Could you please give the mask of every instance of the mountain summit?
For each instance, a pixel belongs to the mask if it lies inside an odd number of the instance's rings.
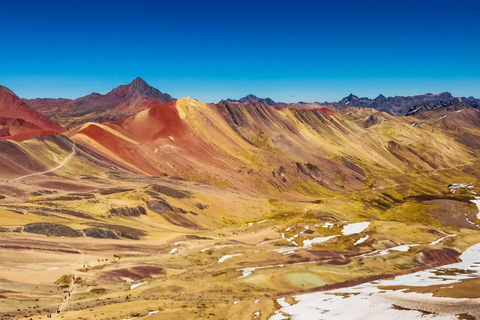
[[[97,122],[102,123],[120,120],[149,108],[154,104],[171,102],[176,100],[171,96],[151,86],[141,78],[137,77],[129,84],[119,86],[104,95],[97,93],[92,93],[86,96],[73,100],[61,100],[43,99],[25,100],[31,107],[41,112],[69,129],[87,122]]]
[[[260,98],[252,94],[250,94],[237,100],[233,99],[228,99],[224,100],[232,103],[251,104],[253,103],[258,104],[265,104],[273,106],[285,106],[288,104],[281,102],[276,102],[274,101],[270,98]]]
[[[174,101],[175,99],[167,93],[163,93],[159,90],[149,85],[146,81],[139,77],[137,77],[128,85],[130,93],[137,93],[146,98],[152,98],[163,103]],[[123,87],[121,86],[116,89]]]

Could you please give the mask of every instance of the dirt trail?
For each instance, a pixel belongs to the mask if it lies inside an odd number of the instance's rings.
[[[51,172],[52,172],[61,168],[76,154],[75,145],[74,143],[72,147],[72,152],[57,166],[53,168],[42,172],[38,172],[26,175],[10,180],[10,182],[16,181],[29,177],[37,175],[45,174]]]
[[[65,311],[70,301],[73,297],[74,293],[73,292],[76,286],[75,282],[72,278],[72,281],[69,288],[68,287],[68,292],[70,292],[70,296],[69,297],[67,292],[66,295],[67,299],[64,299],[62,303],[58,308],[61,312]],[[81,268],[82,265],[88,264],[88,262],[83,261],[84,257],[85,257],[85,253],[82,251],[67,245],[63,244],[63,245],[72,249],[78,250],[81,254],[81,255],[78,260],[78,268]],[[79,277],[79,273],[78,269],[74,272],[73,278],[76,279]]]

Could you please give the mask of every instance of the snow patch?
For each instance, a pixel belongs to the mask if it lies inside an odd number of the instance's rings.
[[[476,204],[479,211],[479,213],[477,213],[477,219],[480,219],[480,197],[475,197],[475,200],[472,200],[470,201]]]
[[[292,240],[298,237],[300,235],[298,234],[293,236],[289,238],[286,238],[284,233],[281,233],[281,237],[289,242],[293,243],[295,246],[299,246],[298,245],[295,241]]]
[[[468,218],[468,216],[466,212],[465,215],[467,222],[468,222],[473,225],[479,228],[480,228],[480,226],[476,224]]]
[[[451,234],[453,235],[448,235],[438,239],[439,240],[436,240],[430,243],[430,245],[435,245],[439,243],[445,239],[445,238],[450,237],[454,237],[457,235],[455,234]]]
[[[221,263],[228,259],[229,259],[236,256],[240,256],[243,254],[233,254],[231,255],[226,255],[220,258],[218,262],[219,263]]]
[[[351,235],[360,233],[367,229],[370,224],[370,222],[361,222],[357,223],[349,224],[343,227],[342,232],[343,235]]]
[[[285,248],[273,249],[272,251],[280,253],[287,254],[292,253],[301,248],[299,247],[296,248],[289,247]]]
[[[314,244],[325,242],[331,239],[338,237],[338,235],[332,235],[334,236],[319,237],[308,240],[304,240],[303,243],[303,248],[310,247]]]
[[[132,290],[138,287],[147,283],[148,282],[144,282],[136,284],[130,286],[131,291]]]
[[[285,297],[283,297],[278,299],[277,298],[277,302],[281,307],[285,307],[292,306],[287,302],[285,301]]]
[[[247,268],[237,269],[237,271],[241,271],[243,272],[241,277],[238,278],[243,278],[248,276],[252,274],[255,270],[262,269],[271,268],[280,267],[280,268],[284,266],[283,264],[278,264],[280,265],[273,265],[257,267],[253,267]],[[257,303],[256,301],[255,303]]]
[[[280,240],[281,239],[272,239],[274,240],[270,240],[264,241],[260,243],[256,244],[258,246],[269,243],[274,242],[276,242]]]
[[[463,299],[434,297],[430,294],[410,293],[385,289],[387,287],[400,285],[404,286],[421,287],[439,285],[449,285],[467,279],[480,278],[480,267],[478,263],[480,255],[480,243],[466,249],[460,257],[460,262],[414,273],[400,276],[390,279],[366,283],[352,287],[293,296],[297,303],[293,305],[286,303],[284,298],[276,299],[281,307],[269,320],[295,319],[316,320],[321,319],[325,320],[348,319],[354,320],[359,319],[404,319],[419,320],[423,319],[452,320],[457,319],[456,315],[440,314],[426,315],[414,310],[400,310],[393,307],[396,301],[411,301],[440,304],[453,304],[467,301]],[[445,271],[458,269],[460,272],[454,274]],[[406,246],[399,246],[400,247],[403,251]],[[461,272],[466,269],[470,272]]]
[[[362,243],[366,241],[369,237],[369,235],[366,235],[366,236],[359,239],[353,244],[356,245],[357,245]]]
[[[373,252],[361,255],[361,257],[381,256],[389,254],[391,251],[395,251],[408,252],[411,247],[418,246],[418,244],[411,244],[409,245],[402,245],[394,247],[389,248],[384,250],[377,250]]]
[[[398,251],[405,252],[409,251],[410,247],[418,246],[418,244],[412,244],[410,245],[402,245],[390,248],[385,250],[382,250],[377,254],[381,256],[383,255],[387,255],[391,251]]]
[[[474,190],[473,192],[474,184],[475,183],[453,183],[448,186],[448,187],[451,193],[456,193],[457,190],[462,189],[468,189],[470,193],[476,194]]]

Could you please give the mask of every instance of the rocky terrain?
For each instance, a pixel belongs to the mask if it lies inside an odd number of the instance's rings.
[[[235,99],[228,99],[220,101],[220,102],[225,101],[232,103],[247,104],[251,104],[253,103],[258,104],[267,104],[267,105],[283,107],[287,105],[287,103],[281,102],[276,102],[269,98],[260,98],[252,94],[250,94],[237,100]]]
[[[459,100],[466,105],[478,109],[480,105],[480,99],[476,99],[472,97],[467,98],[463,97],[458,98],[453,96],[448,92],[444,92],[439,94],[427,94],[412,96],[402,96],[388,97],[388,98],[381,94],[374,99],[366,98],[360,98],[352,94],[337,102],[329,103],[324,103],[327,105],[332,105],[337,108],[344,108],[349,106],[354,107],[366,107],[371,108],[394,115],[410,115],[412,111],[418,108],[423,107],[431,109],[443,105],[455,103],[456,100]]]
[[[480,194],[479,184],[480,112],[460,99],[431,104],[425,100],[420,109],[408,109],[408,115],[397,116],[366,106],[277,106],[258,101],[207,103],[188,98],[162,102],[164,96],[138,79],[103,96],[94,95],[74,107],[77,100],[31,102],[46,115],[61,107],[68,111],[54,119],[67,127],[49,135],[36,134],[36,130],[24,131],[22,140],[6,133],[0,144],[0,298],[0,319],[46,319],[48,314],[57,319],[307,319],[331,319],[353,309],[367,317],[378,314],[407,318],[474,319],[478,316],[478,297],[473,289],[479,280]],[[30,110],[28,114],[40,115],[15,98],[15,103],[3,104],[4,109]],[[50,122],[43,116],[26,118]],[[110,116],[118,117],[113,123],[106,120]],[[421,287],[414,281],[422,278]]]
[[[237,100],[233,99],[221,100],[236,104],[264,104],[279,107],[284,107],[292,109],[309,110],[313,109],[326,108],[333,110],[340,110],[348,107],[371,108],[397,116],[410,115],[416,110],[421,108],[434,109],[444,106],[460,102],[467,106],[478,109],[480,108],[480,100],[473,97],[455,97],[447,91],[439,94],[427,94],[412,96],[404,96],[386,97],[381,94],[377,97],[373,99],[365,97],[361,97],[351,94],[337,102],[304,102],[292,103],[276,102],[269,98],[259,98],[251,94]]]

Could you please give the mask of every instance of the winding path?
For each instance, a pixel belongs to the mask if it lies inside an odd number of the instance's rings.
[[[10,182],[15,181],[16,181],[29,177],[37,175],[45,174],[51,172],[55,171],[63,167],[76,153],[75,146],[75,142],[72,147],[72,152],[57,166],[51,169],[45,171],[39,172],[34,173],[26,175],[10,180]]]
[[[57,309],[61,311],[61,312],[66,311],[67,308],[73,296],[73,291],[74,291],[76,287],[75,280],[72,279],[71,283],[68,289],[68,292],[70,292],[70,296],[69,297],[67,292],[67,295],[66,293],[67,299],[63,299],[62,303],[60,305]],[[79,251],[81,255],[78,260],[77,265],[78,263],[78,267],[82,267],[81,266],[89,263],[88,261],[86,262],[84,261],[85,257],[85,253],[77,248],[63,244],[65,246],[72,249]],[[74,272],[73,276],[75,279],[79,277],[79,273],[78,269]]]

